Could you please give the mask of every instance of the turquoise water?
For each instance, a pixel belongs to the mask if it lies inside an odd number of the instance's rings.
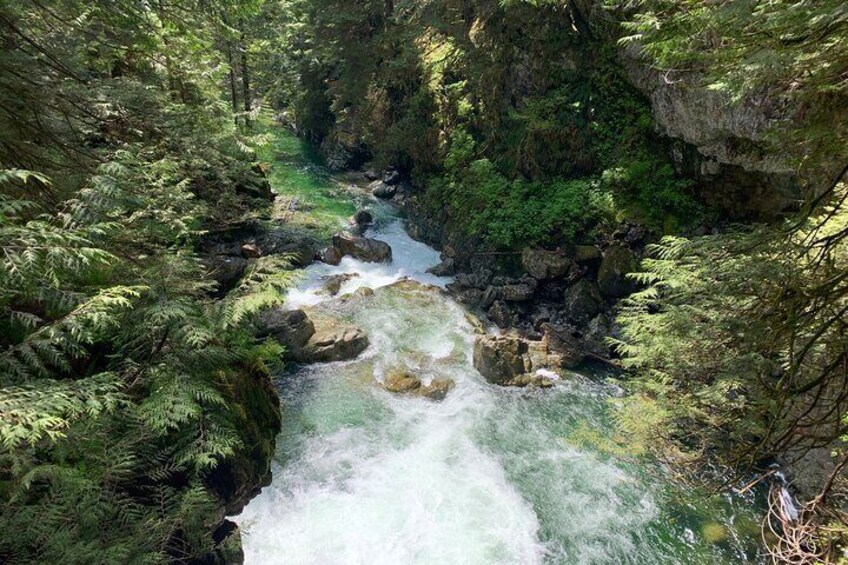
[[[474,332],[462,308],[440,289],[447,281],[424,273],[439,260],[437,252],[409,238],[389,207],[371,202],[382,221],[371,235],[388,242],[395,251],[392,265],[365,264],[348,258],[339,266],[313,265],[290,298],[291,305],[309,309],[311,315],[360,326],[369,334],[371,346],[358,360],[298,368],[276,377],[285,411],[273,481],[238,517],[248,564],[651,564],[758,563],[759,517],[754,499],[710,496],[677,486],[662,466],[609,453],[602,446],[611,433],[608,401],[621,392],[593,373],[567,375],[550,390],[509,389],[488,384],[474,369],[471,360]],[[402,369],[417,374],[425,383],[434,378],[452,378],[457,385],[443,402],[393,395],[379,386],[388,371]],[[346,272],[356,274],[335,298],[320,293],[321,276]],[[371,297],[353,293],[363,285],[377,290]]]

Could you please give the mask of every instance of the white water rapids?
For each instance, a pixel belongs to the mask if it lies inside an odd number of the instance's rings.
[[[379,208],[377,229],[369,234],[392,245],[394,260],[390,265],[366,264],[347,257],[338,268],[318,263],[308,268],[300,286],[289,295],[289,307],[309,307],[312,315],[327,315],[361,327],[370,335],[371,347],[356,361],[302,367],[277,378],[285,416],[272,483],[238,516],[248,565],[565,564],[739,563],[748,560],[752,549],[739,529],[750,519],[746,504],[725,500],[707,506],[673,499],[681,493],[663,484],[661,471],[614,458],[578,439],[582,430],[594,430],[604,438],[609,432],[606,404],[612,389],[601,380],[577,376],[561,380],[553,389],[534,391],[496,387],[485,382],[471,364],[474,334],[462,307],[436,288],[408,284],[391,285],[403,277],[439,287],[450,281],[424,273],[439,260],[437,252],[411,239],[388,208]],[[457,385],[442,402],[384,392],[377,382],[392,368],[408,369],[426,381],[439,376],[453,379]],[[345,283],[338,298],[319,294],[322,275],[358,272],[359,276]],[[377,290],[373,296],[345,295],[364,285]],[[701,530],[705,523],[724,534],[708,540]]]

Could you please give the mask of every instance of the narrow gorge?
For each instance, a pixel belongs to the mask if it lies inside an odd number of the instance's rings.
[[[848,5],[842,0],[244,0],[0,1],[0,563],[240,565],[457,564],[843,564],[848,558],[848,38]]]

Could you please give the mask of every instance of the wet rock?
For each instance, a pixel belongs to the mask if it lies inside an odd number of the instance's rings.
[[[373,216],[370,211],[366,210],[358,210],[354,216],[354,223],[362,229],[363,229],[369,226],[373,223]]]
[[[513,302],[521,302],[530,300],[533,296],[536,288],[535,284],[521,283],[519,284],[513,284],[497,287],[497,296],[502,300]]]
[[[235,287],[243,276],[249,264],[248,260],[242,257],[222,255],[214,255],[203,258],[202,262],[206,267],[208,272],[208,276],[217,282],[219,287],[219,292],[223,293]]]
[[[581,245],[576,247],[573,255],[574,261],[581,264],[588,263],[595,263],[599,264],[602,261],[603,255],[601,251],[598,247],[594,246]]]
[[[562,366],[563,356],[559,353],[552,351],[547,340],[537,341],[525,339],[514,334],[495,336],[489,334],[478,336],[475,342],[473,357],[474,366],[488,382],[503,386],[549,386],[541,382],[550,379],[539,372],[557,373]]]
[[[638,267],[638,262],[634,254],[625,247],[616,245],[609,248],[604,255],[598,274],[598,285],[600,290],[604,295],[615,298],[619,298],[628,295],[636,290],[636,284],[625,275],[637,271]]]
[[[481,319],[473,313],[467,312],[465,316],[466,321],[472,326],[474,333],[479,334],[485,334],[485,326]]]
[[[495,384],[504,385],[525,372],[525,364],[522,355],[524,353],[521,340],[511,336],[480,335],[475,341],[473,356],[473,365],[488,382]]]
[[[532,373],[526,373],[511,380],[507,383],[507,386],[537,388],[550,388],[554,386],[554,381],[551,379],[541,375]]]
[[[380,179],[381,176],[380,173],[372,169],[368,169],[370,170],[367,170],[363,173],[365,178],[370,181],[374,181]]]
[[[257,336],[261,338],[266,337],[272,337],[291,351],[298,350],[305,346],[308,341],[315,333],[315,325],[303,310],[285,310],[281,308],[272,308],[261,313],[257,325]]]
[[[387,185],[394,186],[401,182],[401,174],[396,170],[388,170],[383,173],[382,182]]]
[[[603,298],[596,284],[588,279],[584,278],[578,281],[566,290],[564,298],[564,310],[566,315],[573,321],[578,324],[584,324],[597,315],[603,302]]]
[[[443,261],[437,265],[427,270],[427,273],[429,273],[439,277],[452,276],[455,272],[456,267],[454,258],[447,257]]]
[[[444,400],[450,391],[456,386],[452,379],[440,378],[434,378],[429,384],[421,386],[418,390],[418,392],[421,396],[432,400],[439,401]]]
[[[349,280],[360,276],[359,273],[345,273],[343,274],[331,275],[324,278],[325,282],[323,290],[331,296],[336,296],[339,292],[343,284]]]
[[[374,296],[375,292],[372,288],[368,287],[359,287],[355,292],[356,295],[363,297],[369,297]]]
[[[413,374],[403,371],[390,371],[384,378],[382,386],[387,391],[398,394],[410,393],[419,389],[422,385],[421,380]]]
[[[474,288],[484,290],[491,284],[492,278],[492,271],[485,269],[468,273],[461,273],[455,276],[455,286],[460,290],[463,288]]]
[[[571,264],[571,260],[561,253],[528,248],[523,251],[521,259],[523,268],[534,278],[538,280],[544,280],[558,278],[565,276],[569,271]]]
[[[382,181],[375,181],[367,187],[375,197],[382,199],[390,199],[394,197],[397,192],[397,185],[389,185]]]
[[[335,266],[339,265],[343,257],[342,253],[334,247],[327,247],[319,252],[318,256],[319,260],[327,264]]]
[[[359,328],[350,326],[346,327],[338,327],[317,331],[299,351],[293,351],[294,360],[305,363],[342,361],[354,359],[368,347],[369,343],[367,335]]]
[[[544,342],[549,352],[549,363],[561,367],[570,368],[574,368],[581,364],[585,359],[585,355],[581,347],[580,341],[571,328],[563,326],[547,323],[549,324],[543,324],[542,329],[544,333]]]
[[[337,234],[332,237],[333,245],[342,255],[349,255],[366,262],[391,262],[392,256],[392,251],[390,246],[384,242],[368,238],[358,237],[347,234]]]
[[[242,245],[241,249],[241,253],[242,257],[247,258],[257,258],[262,255],[261,251],[258,246],[254,243],[250,243]]]
[[[489,318],[499,327],[504,329],[518,324],[518,314],[504,301],[500,300],[496,300],[489,309],[487,313]]]
[[[448,290],[454,294],[455,298],[461,302],[470,306],[477,306],[482,304],[484,291],[477,289],[458,290],[451,285],[447,285]]]

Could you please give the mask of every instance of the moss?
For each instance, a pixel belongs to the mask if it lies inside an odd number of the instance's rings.
[[[265,364],[257,363],[240,371],[222,371],[217,375],[216,384],[226,401],[230,410],[229,417],[241,440],[241,445],[232,456],[220,463],[206,478],[206,483],[225,503],[227,515],[238,512],[260,488],[270,483],[270,467],[275,451],[276,438],[281,429],[280,401]]]

